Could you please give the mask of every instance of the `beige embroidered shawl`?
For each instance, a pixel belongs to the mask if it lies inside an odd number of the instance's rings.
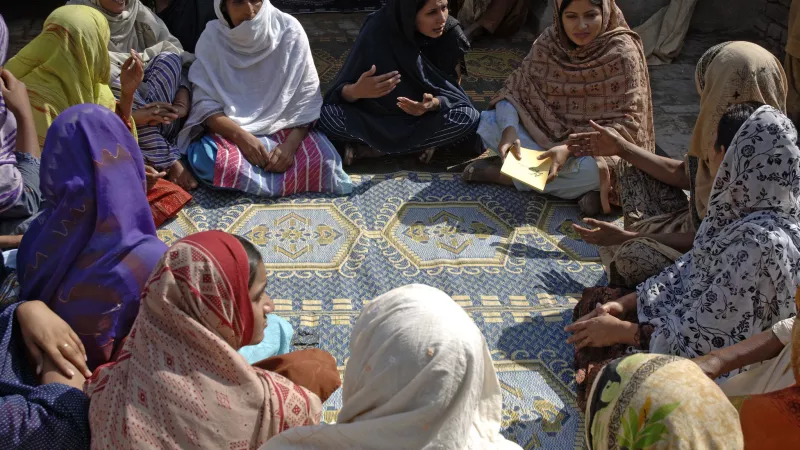
[[[613,127],[628,140],[651,152],[655,152],[655,143],[649,75],[641,39],[628,26],[614,0],[603,0],[603,28],[599,36],[586,46],[577,47],[570,41],[562,27],[558,11],[562,0],[554,0],[554,24],[540,35],[519,68],[508,79],[504,87],[492,102],[491,106],[504,99],[514,105],[520,116],[521,123],[538,144],[545,148],[551,148],[564,142],[571,133],[591,130],[588,120],[593,120],[600,124]],[[601,158],[597,160],[601,175],[601,191],[604,210],[610,211],[609,198],[612,189],[611,174],[608,165],[617,166],[617,158]],[[634,120],[626,120],[626,114]]]
[[[698,162],[693,201],[700,219],[705,217],[710,196],[716,173],[712,173],[709,163],[714,147],[719,120],[731,104],[756,101],[770,105],[782,111],[786,111],[787,79],[779,60],[767,50],[754,43],[743,41],[735,41],[722,43],[706,51],[697,64],[695,76],[697,89],[700,96],[700,112],[692,136],[688,155],[697,158]]]

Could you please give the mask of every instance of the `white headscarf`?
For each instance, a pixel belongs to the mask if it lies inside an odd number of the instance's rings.
[[[124,10],[118,14],[112,14],[102,7],[100,0],[70,0],[67,4],[85,5],[96,9],[104,15],[108,21],[111,34],[111,38],[108,47],[112,65],[121,66],[129,58],[131,49],[137,50],[145,63],[162,53],[174,53],[182,57],[183,62],[187,63],[193,60],[192,54],[183,51],[183,47],[178,39],[171,35],[167,27],[155,13],[141,4],[139,0],[126,0]],[[118,71],[111,76],[118,75]]]
[[[276,9],[268,0],[264,0],[261,8],[254,19],[231,28],[220,10],[220,0],[215,0],[215,9],[218,19],[208,23],[196,46],[196,60],[189,71],[189,78],[193,85],[193,104],[189,118],[178,139],[178,148],[185,149],[202,131],[200,126],[211,115],[222,112],[246,131],[257,136],[269,135],[285,129],[308,124],[318,119],[322,103],[319,80],[312,56],[308,39],[301,25],[295,18]]]
[[[348,361],[343,386],[343,405],[336,424],[294,428],[286,431],[268,441],[262,449],[427,449],[521,449],[517,445],[506,440],[499,434],[502,408],[501,390],[484,337],[471,319],[448,295],[437,289],[423,285],[411,285],[388,292],[372,301],[364,309],[353,330],[350,345],[351,355]]]
[[[742,126],[727,151],[714,183],[706,215],[698,231],[692,250],[658,276],[651,278],[637,288],[639,323],[655,326],[649,345],[650,352],[676,355],[692,358],[729,346],[768,329],[774,324],[796,314],[795,291],[800,281],[800,150],[797,145],[797,132],[791,121],[773,106],[762,106]]]

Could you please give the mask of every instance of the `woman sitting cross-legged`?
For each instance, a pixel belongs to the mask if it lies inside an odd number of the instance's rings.
[[[473,136],[478,123],[479,113],[472,105],[469,97],[460,86],[460,69],[469,45],[457,20],[449,16],[447,0],[389,0],[380,10],[367,18],[351,51],[331,90],[326,93],[319,126],[331,139],[346,143],[345,165],[358,158],[423,151],[421,161],[429,162],[436,148],[454,144]]]
[[[591,130],[589,121],[593,120],[615,129],[628,140],[653,153],[655,146],[649,74],[640,37],[629,28],[614,0],[553,0],[554,22],[534,43],[526,58],[507,80],[504,88],[491,102],[491,109],[482,113],[478,132],[485,146],[500,157],[477,160],[465,169],[463,177],[467,181],[513,184],[520,190],[531,189],[501,173],[502,160],[509,154],[518,157],[520,147],[547,151],[541,159],[552,157],[553,161],[549,179],[543,193],[566,199],[581,198],[580,205],[585,214],[610,213],[612,204],[622,205],[624,192],[619,192],[617,181],[625,167],[620,165],[617,157],[571,157],[566,141],[572,133]]]
[[[121,67],[119,78],[121,88],[118,102],[109,86],[111,65],[108,49],[110,34],[108,20],[96,9],[80,5],[67,5],[56,9],[46,18],[42,32],[27,45],[13,58],[8,61],[5,68],[27,86],[33,119],[40,147],[44,145],[48,129],[57,116],[71,106],[87,103],[96,104],[115,112],[125,123],[133,135],[137,137],[135,121],[131,118],[135,95],[144,77],[143,63],[137,53],[132,52]],[[156,222],[162,222],[176,214],[192,197],[178,186],[162,179],[167,174],[152,167],[147,167],[148,178],[154,182],[147,195]]]
[[[142,307],[131,332],[115,362],[97,369],[87,383],[86,390],[90,400],[89,414],[93,448],[136,449],[163,448],[196,448],[255,449],[277,434],[292,427],[317,424],[321,415],[321,402],[339,386],[339,375],[332,355],[323,360],[316,359],[303,370],[310,385],[301,386],[278,374],[249,365],[237,351],[242,346],[261,342],[268,313],[274,308],[265,291],[268,279],[262,262],[253,271],[242,241],[225,232],[211,231],[192,235],[174,244],[164,255],[152,273],[142,295]],[[303,361],[308,350],[281,356]]]
[[[193,55],[184,51],[178,39],[171,35],[165,24],[147,7],[138,0],[70,0],[68,4],[85,5],[96,9],[105,16],[110,26],[111,36],[108,46],[111,63],[110,86],[116,98],[121,98],[120,69],[127,59],[131,50],[138,52],[144,64],[144,80],[135,93],[132,114],[137,125],[138,141],[146,162],[157,170],[166,172],[166,178],[188,191],[198,186],[196,181],[180,160],[181,154],[175,144],[183,121],[188,115],[191,102],[190,85],[184,67],[193,61]]]
[[[215,6],[218,19],[208,24],[196,47],[196,60],[190,69],[189,78],[193,85],[193,106],[188,120],[179,137],[179,148],[185,149],[192,169],[200,180],[215,187],[233,189],[261,196],[285,196],[300,192],[329,192],[346,195],[353,189],[350,179],[342,170],[339,156],[332,144],[321,132],[309,129],[319,117],[322,102],[317,75],[307,37],[300,23],[293,17],[278,10],[267,0],[216,0]]]
[[[629,141],[609,127],[593,126],[594,130],[569,136],[570,149],[575,156],[618,157],[639,169],[629,171],[620,178],[623,208],[626,220],[624,229],[613,224],[590,219],[585,221],[591,228],[575,227],[586,243],[599,245],[601,258],[608,268],[610,284],[633,288],[650,277],[658,274],[691,248],[698,226],[705,215],[713,182],[724,153],[719,152],[720,145],[727,146],[746,118],[731,120],[725,126],[720,120],[730,105],[737,104],[741,114],[750,108],[748,102],[770,105],[781,110],[785,109],[788,82],[778,59],[768,51],[754,43],[739,41],[720,44],[707,50],[696,66],[695,78],[700,99],[700,113],[692,137],[689,154],[683,161],[657,155]],[[666,188],[691,191],[691,197],[687,203],[685,195],[663,197]]]
[[[520,450],[519,446],[501,436],[502,392],[485,339],[472,320],[454,300],[440,290],[424,285],[409,285],[391,291],[378,297],[365,306],[353,329],[350,341],[350,353],[343,384],[343,405],[335,424],[293,428],[266,443],[262,450],[315,449],[477,449]]]
[[[575,309],[576,322],[566,328],[572,334],[568,342],[575,344],[579,402],[585,401],[586,390],[599,368],[609,360],[634,345],[652,353],[670,354],[692,358],[738,343],[796,314],[794,294],[800,280],[797,269],[800,259],[800,158],[795,127],[787,117],[771,106],[763,106],[754,113],[740,129],[725,155],[712,189],[707,214],[700,227],[691,250],[663,272],[639,285],[636,292],[622,296],[621,290],[606,288],[587,289]]]

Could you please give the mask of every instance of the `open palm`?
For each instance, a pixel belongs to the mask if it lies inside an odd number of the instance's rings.
[[[616,129],[609,127],[603,127],[590,120],[590,124],[594,130],[589,132],[577,133],[570,135],[567,141],[567,145],[572,155],[576,157],[587,156],[601,157],[604,156],[614,156],[619,155],[623,148],[625,140]]]

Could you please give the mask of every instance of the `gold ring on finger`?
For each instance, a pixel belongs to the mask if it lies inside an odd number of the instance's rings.
[[[64,343],[62,346],[62,348],[66,348],[65,349],[69,347],[69,344],[68,343]]]

